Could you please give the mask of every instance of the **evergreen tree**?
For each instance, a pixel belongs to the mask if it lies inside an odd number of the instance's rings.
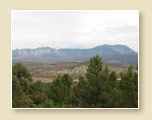
[[[21,79],[23,77],[27,79],[31,82],[32,80],[30,72],[29,72],[25,66],[21,63],[16,63],[13,67],[12,69],[14,70],[12,71],[15,76],[19,79]]]
[[[133,71],[133,67],[132,65],[128,68],[128,72],[122,75],[122,77],[120,83],[120,87],[122,91],[123,96],[121,97],[123,97],[122,101],[121,101],[123,105],[122,107],[129,108],[134,108],[138,107],[138,73]]]
[[[30,97],[36,105],[38,105],[44,103],[47,99],[47,92],[45,83],[40,82],[42,81],[38,81],[30,85],[30,91],[29,89],[30,95],[29,94]]]
[[[88,90],[87,95],[88,97],[86,102],[88,103],[88,106],[95,107],[97,106],[95,105],[97,105],[99,101],[99,97],[101,92],[101,85],[102,87],[101,83],[102,85],[101,77],[103,66],[103,64],[101,58],[97,55],[95,56],[90,59],[90,63],[89,63],[86,75],[86,78],[88,82],[88,87],[87,92]]]
[[[88,104],[89,103],[85,101],[88,100],[88,83],[83,76],[80,75],[79,78],[79,82],[75,83],[75,84],[72,90],[72,104],[76,107],[87,107],[88,106],[89,108]]]
[[[97,55],[90,59],[90,62],[87,69],[87,73],[83,76],[79,76],[79,82],[73,82],[73,79],[67,74],[61,75],[54,79],[54,81],[50,83],[43,83],[39,81],[35,82],[31,82],[32,80],[30,73],[25,66],[20,63],[14,64],[12,71],[12,108],[30,108],[34,107],[43,108],[68,108],[72,107],[76,108],[80,107],[85,108],[138,108],[138,72],[134,70],[133,66],[129,67],[127,73],[120,73],[120,81],[117,80],[118,77],[115,71],[110,71],[108,67],[103,65],[102,59]]]
[[[30,85],[29,81],[31,81],[31,76],[29,72],[26,68],[26,67],[21,64],[22,63],[18,63],[14,65],[12,71],[12,107],[15,108],[26,108],[35,107],[35,105],[31,99],[29,97],[29,85]]]
[[[51,87],[50,85],[50,89],[49,98],[53,100],[54,104],[57,105],[57,104],[61,106],[67,104],[71,104],[71,94],[72,84],[73,80],[72,79],[68,74],[64,74],[63,76],[59,76],[53,81]]]

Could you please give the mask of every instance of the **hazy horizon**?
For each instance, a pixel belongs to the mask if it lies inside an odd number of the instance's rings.
[[[104,44],[102,45],[98,45],[93,47],[87,48],[61,48],[57,49],[49,46],[38,47],[34,48],[22,48],[20,49],[21,48],[12,49],[13,50],[17,50],[18,49],[18,50],[25,49],[34,49],[41,48],[45,48],[49,47],[49,48],[58,50],[61,49],[89,49],[94,48],[99,46],[108,45],[113,46],[118,45],[122,45],[123,47],[123,44],[116,44],[112,45],[108,44]],[[139,52],[132,49],[134,51],[138,53]],[[125,45],[126,46],[130,48],[131,49],[129,46]]]
[[[11,21],[12,37],[11,35],[12,43],[12,50],[19,49],[34,49],[40,47],[48,47],[56,49],[66,48],[73,49],[84,49],[91,48],[102,45],[106,44],[110,45],[114,45],[118,44],[125,45],[137,52],[138,52],[139,32],[139,12],[136,10],[13,10],[11,13]]]

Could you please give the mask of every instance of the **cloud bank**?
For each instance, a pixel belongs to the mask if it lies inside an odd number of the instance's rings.
[[[139,21],[139,14],[137,10],[71,10],[73,11],[67,10],[51,10],[47,11],[43,10],[44,11],[37,10],[33,11],[27,10],[14,10],[11,12],[12,40],[12,49],[32,48],[43,47],[47,46],[53,48],[59,49],[60,48],[91,48],[99,45],[108,44],[112,45],[115,44],[121,44],[126,45],[136,51],[138,51]]]

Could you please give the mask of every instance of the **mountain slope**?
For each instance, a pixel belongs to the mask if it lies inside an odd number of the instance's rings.
[[[14,59],[31,60],[64,60],[62,61],[71,60],[87,60],[91,57],[98,54],[98,55],[102,57],[103,60],[108,61],[117,61],[129,63],[134,64],[138,63],[138,54],[134,51],[128,47],[124,45],[102,45],[93,48],[85,49],[53,49],[48,47],[44,47],[33,49],[17,49],[12,51],[12,58]]]

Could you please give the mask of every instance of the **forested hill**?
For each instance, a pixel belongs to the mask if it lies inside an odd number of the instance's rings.
[[[80,75],[78,80],[76,81],[68,74],[60,75],[55,78],[52,82],[48,83],[42,83],[41,81],[33,82],[31,75],[27,68],[20,63],[15,64],[12,69],[12,108],[138,108],[138,67],[136,67],[136,71],[134,71],[134,67],[131,65],[126,73],[121,73],[119,77],[115,71],[110,71],[108,67],[103,65],[102,59],[98,55],[90,58],[89,64],[85,76]]]
[[[67,61],[74,60],[78,60],[82,61],[85,60],[89,60],[90,57],[98,54],[98,55],[102,57],[104,61],[112,61],[123,62],[133,64],[137,64],[138,62],[138,53],[135,52],[135,51],[128,47],[124,45],[100,45],[102,46],[97,46],[93,48],[85,49],[66,49],[68,48],[60,49],[53,49],[49,47],[42,47],[34,49],[17,49],[12,51],[12,55],[13,59],[31,60],[69,60]]]

